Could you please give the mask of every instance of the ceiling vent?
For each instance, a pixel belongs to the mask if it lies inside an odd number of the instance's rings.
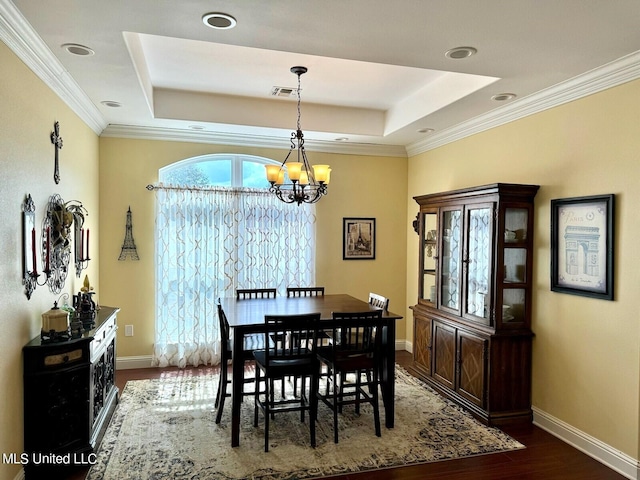
[[[280,87],[274,86],[276,87],[272,87],[271,94],[272,96],[283,97],[290,97],[295,94],[296,90],[295,88],[291,87]]]

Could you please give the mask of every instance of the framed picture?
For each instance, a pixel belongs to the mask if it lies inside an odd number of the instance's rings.
[[[343,218],[343,260],[354,260],[375,259],[375,218]]]
[[[614,235],[613,227],[614,221],[614,194],[551,200],[551,290],[559,292],[608,300],[613,300],[613,265],[614,253],[613,249]]]

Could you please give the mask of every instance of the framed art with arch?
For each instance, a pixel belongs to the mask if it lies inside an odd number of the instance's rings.
[[[601,195],[551,200],[551,290],[558,292],[607,300],[614,300],[613,284],[614,238],[614,194]]]

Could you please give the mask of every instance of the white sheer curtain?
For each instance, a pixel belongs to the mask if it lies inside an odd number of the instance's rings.
[[[285,204],[264,190],[220,188],[184,188],[159,185],[154,187],[156,194],[156,321],[153,366],[179,366],[207,364],[217,364],[220,358],[216,299],[235,295],[235,288],[276,288],[283,295],[288,285],[315,285],[315,207],[311,205],[295,205]]]

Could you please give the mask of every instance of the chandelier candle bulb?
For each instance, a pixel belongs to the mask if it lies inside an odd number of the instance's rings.
[[[303,163],[299,162],[289,162],[287,163],[289,179],[292,181],[298,181],[300,178],[301,173],[303,165]]]
[[[279,175],[281,171],[281,167],[277,165],[265,165],[266,171],[267,180],[271,183],[273,183],[277,182]]]
[[[314,176],[317,182],[324,183],[328,183],[329,169],[329,165],[313,165],[312,167],[314,171]]]

